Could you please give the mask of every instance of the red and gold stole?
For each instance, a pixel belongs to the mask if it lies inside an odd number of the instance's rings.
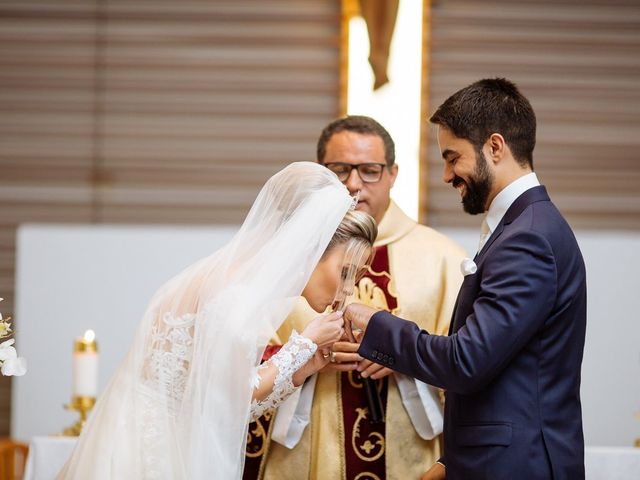
[[[343,449],[345,456],[345,476],[347,480],[380,480],[385,478],[385,457],[386,447],[384,422],[374,424],[370,423],[367,399],[360,376],[357,372],[345,372],[340,375],[340,387],[339,392],[343,415],[342,424]],[[398,299],[393,289],[389,263],[388,247],[384,245],[375,248],[375,255],[371,266],[356,287],[353,300],[394,313],[398,307]],[[247,439],[246,456],[243,480],[252,480],[262,478],[269,450],[271,431],[273,424],[273,413],[269,412],[255,422],[250,424]],[[386,412],[388,385],[388,377],[376,382],[383,406]],[[280,347],[269,347],[265,352],[263,362],[275,354]]]
[[[385,435],[385,422],[371,423],[367,399],[361,377],[357,372],[342,372],[341,377],[341,398],[343,415],[346,480],[377,480],[385,478],[385,452],[386,448]],[[366,275],[361,279],[356,288],[355,301],[392,312],[398,308],[397,296],[392,292],[388,250],[386,245],[375,248],[374,259]],[[388,385],[388,377],[375,381],[386,412]]]

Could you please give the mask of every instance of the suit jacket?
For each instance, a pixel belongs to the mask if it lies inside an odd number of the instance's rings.
[[[575,480],[584,478],[584,448],[580,396],[580,374],[586,327],[586,278],[583,258],[571,229],[550,200],[544,187],[540,186],[526,191],[512,204],[476,259],[477,273],[465,277],[456,302],[449,336],[431,335],[414,324],[384,312],[377,312],[369,323],[359,351],[362,356],[446,390],[444,437],[447,480],[504,479],[538,479]]]

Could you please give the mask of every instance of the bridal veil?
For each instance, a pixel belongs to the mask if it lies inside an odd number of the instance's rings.
[[[301,162],[292,164],[273,176],[263,187],[238,233],[221,249],[191,266],[160,288],[148,306],[129,352],[102,394],[71,458],[59,478],[88,479],[241,479],[254,372],[266,343],[290,311],[352,202],[347,190],[331,171],[315,163]]]

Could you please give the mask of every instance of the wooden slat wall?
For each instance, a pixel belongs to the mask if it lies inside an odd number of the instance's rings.
[[[537,146],[534,152],[534,166],[553,199],[575,228],[640,229],[640,164],[637,153],[640,149],[640,3],[636,0],[500,0],[481,2],[458,0],[438,0],[431,3],[430,70],[425,83],[430,85],[428,94],[429,112],[433,112],[450,94],[480,78],[502,76],[514,80],[531,102],[537,114],[538,126]],[[442,165],[434,129],[430,129],[425,176],[428,191],[422,198],[422,211],[427,211],[426,222],[438,226],[479,226],[480,219],[463,213],[457,192],[442,182]]]
[[[101,94],[105,107],[100,128],[103,145],[100,161],[99,219],[111,222],[148,220],[165,222],[168,209],[172,221],[192,222],[237,221],[243,216],[261,184],[275,171],[293,160],[313,160],[315,140],[325,122],[336,115],[338,110],[339,2],[277,1],[152,2],[145,4],[124,0],[108,3],[102,14],[108,25],[103,27],[106,37],[100,68],[105,71]]]
[[[6,314],[13,311],[15,228],[21,222],[195,223],[200,224],[237,223],[244,217],[259,188],[271,174],[294,160],[315,160],[315,142],[322,127],[339,111],[340,0],[213,0],[191,1],[93,0],[71,1],[0,0],[0,296],[5,298],[1,311]],[[0,378],[0,436],[9,432],[10,380]]]

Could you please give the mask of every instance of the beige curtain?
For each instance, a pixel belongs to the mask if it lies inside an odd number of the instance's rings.
[[[535,169],[556,203],[575,228],[640,229],[640,134],[640,3],[632,0],[537,0],[480,2],[457,0],[440,0],[432,4],[429,50],[430,56],[429,74],[426,79],[429,112],[433,112],[450,94],[480,78],[502,76],[514,80],[531,101],[538,118],[538,135],[534,158]],[[421,204],[427,223],[439,226],[479,226],[480,219],[463,214],[456,191],[442,182],[442,163],[433,129],[427,129],[429,135],[423,181],[426,185]]]
[[[0,2],[0,292],[4,315],[13,312],[15,229],[21,222],[198,223],[239,223],[266,178],[289,162],[315,159],[315,142],[322,127],[338,114],[340,43],[340,0],[228,0],[224,1],[120,0],[5,0]],[[10,408],[10,380],[0,377],[0,434],[7,434]],[[20,330],[20,318],[15,318],[16,330]]]

